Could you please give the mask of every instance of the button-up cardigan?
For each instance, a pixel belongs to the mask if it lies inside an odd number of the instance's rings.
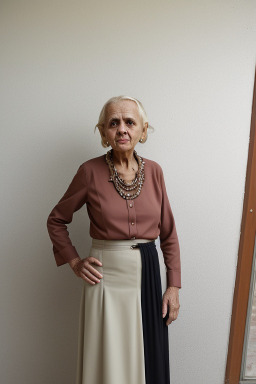
[[[126,200],[120,196],[110,178],[110,172],[104,154],[86,161],[80,165],[65,193],[52,210],[47,221],[48,232],[53,245],[53,253],[58,267],[79,256],[69,236],[67,225],[73,220],[73,214],[85,205],[90,219],[90,237],[97,239],[111,240],[132,239],[154,239],[160,238],[160,247],[162,251],[167,275],[167,286],[175,286],[181,288],[181,268],[179,243],[174,218],[167,194],[162,167],[157,162],[143,157],[145,178],[140,195],[134,199]]]

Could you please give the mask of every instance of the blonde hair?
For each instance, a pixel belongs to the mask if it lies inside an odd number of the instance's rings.
[[[140,117],[142,118],[142,124],[148,123],[148,120],[146,112],[141,102],[137,99],[129,96],[121,95],[119,96],[113,97],[108,100],[104,105],[100,113],[98,121],[94,128],[94,133],[97,127],[98,128],[101,135],[101,133],[104,127],[104,124],[107,107],[112,103],[115,103],[121,100],[129,100],[134,101],[137,105]],[[106,145],[102,139],[102,134],[101,136],[101,145],[105,148],[110,146]],[[147,127],[153,131],[154,131],[154,128],[150,125]],[[147,136],[142,143],[146,142],[148,135]]]

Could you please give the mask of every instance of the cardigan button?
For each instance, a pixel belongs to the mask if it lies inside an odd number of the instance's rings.
[[[133,207],[133,204],[131,203],[128,205],[131,207]]]
[[[134,225],[134,222],[131,222],[131,225]]]

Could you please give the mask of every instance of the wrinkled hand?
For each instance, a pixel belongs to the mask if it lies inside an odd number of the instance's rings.
[[[177,319],[179,311],[180,306],[179,301],[179,288],[177,287],[168,287],[165,292],[163,296],[162,307],[162,315],[163,319],[166,315],[169,306],[169,315],[168,319],[166,323],[167,327],[173,321]]]
[[[77,258],[70,261],[69,264],[73,270],[76,275],[86,281],[90,284],[93,285],[100,282],[100,280],[103,276],[97,269],[92,266],[92,264],[96,264],[97,265],[102,266],[102,263],[97,258],[90,256],[83,259]]]

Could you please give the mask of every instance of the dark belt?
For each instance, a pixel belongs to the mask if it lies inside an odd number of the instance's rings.
[[[140,244],[142,246],[150,246],[154,245],[155,247],[155,240],[150,241],[152,242],[146,242],[144,243],[142,242],[131,245],[130,248],[133,249],[140,248]]]
[[[138,244],[134,244],[129,247],[132,248],[130,249],[139,248],[139,244],[137,243]]]

